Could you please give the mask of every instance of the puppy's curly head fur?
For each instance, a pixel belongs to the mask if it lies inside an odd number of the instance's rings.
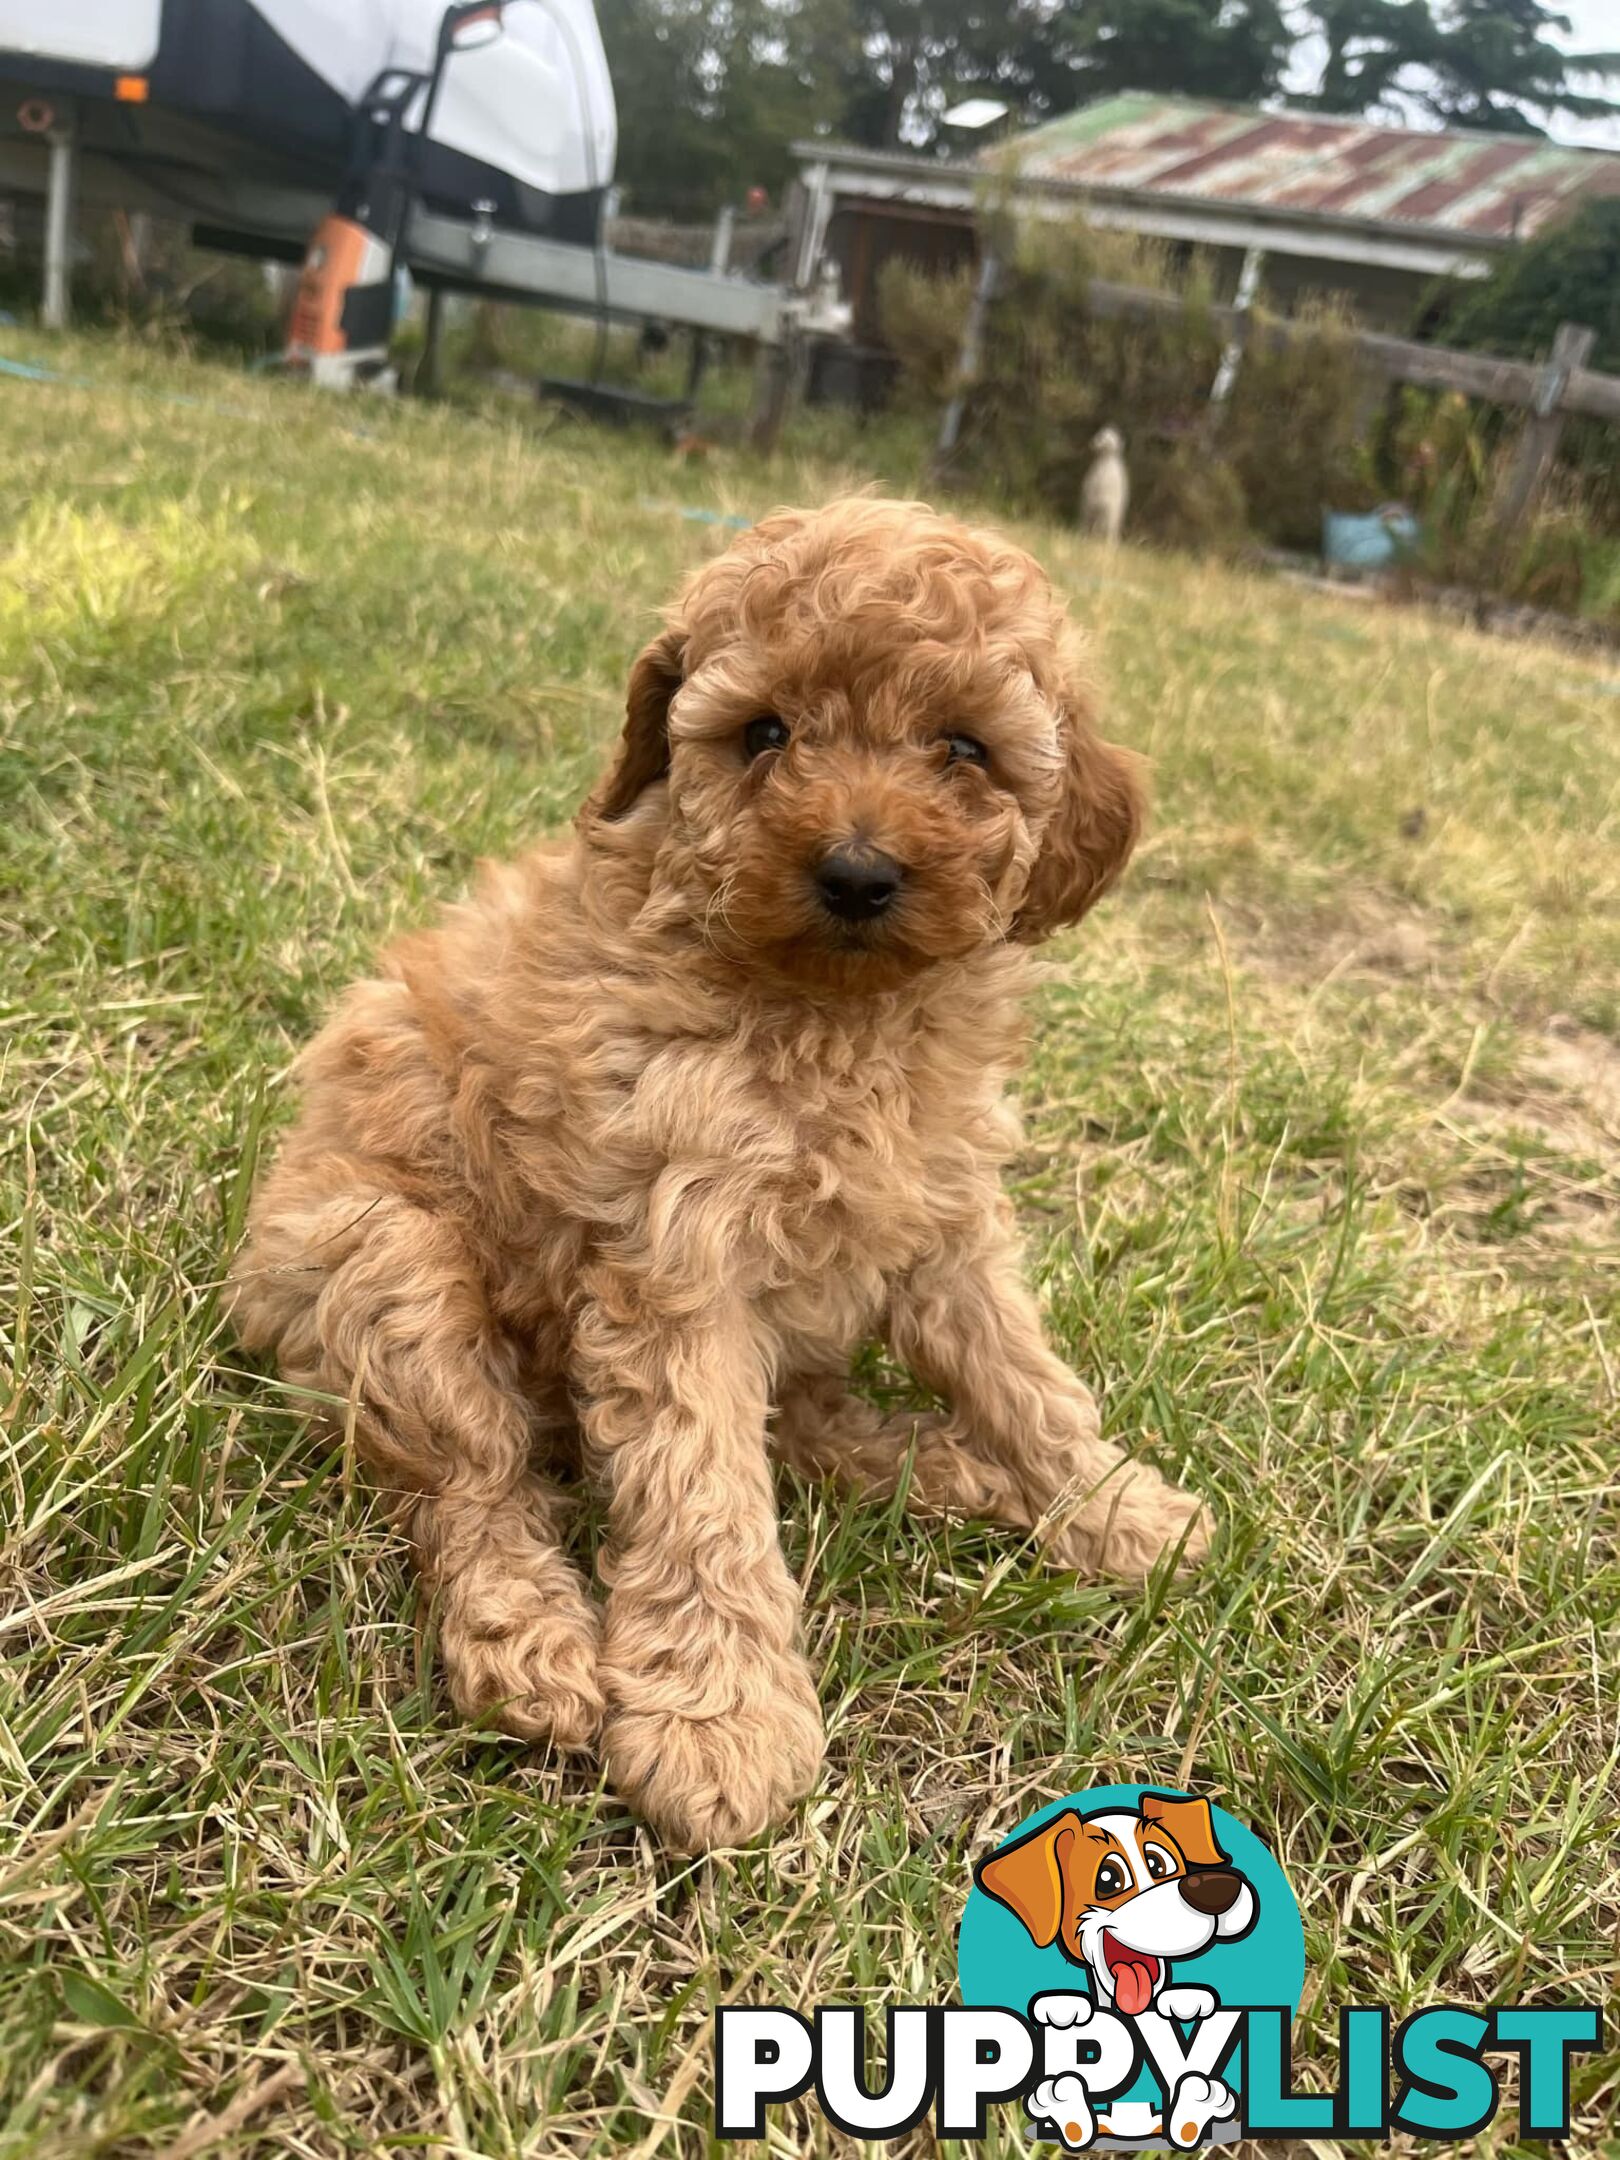
[[[1061,605],[1034,559],[1005,540],[914,504],[855,497],[816,511],[777,510],[689,580],[631,674],[626,727],[616,760],[581,815],[587,842],[623,821],[651,820],[659,833],[658,876],[682,892],[711,946],[776,975],[850,989],[881,988],[1008,938],[1030,943],[1077,919],[1117,880],[1138,834],[1142,796],[1134,760],[1097,736],[1088,688],[1075,670]],[[823,881],[828,860],[850,850],[893,867],[896,889],[880,910],[855,921],[829,907]]]

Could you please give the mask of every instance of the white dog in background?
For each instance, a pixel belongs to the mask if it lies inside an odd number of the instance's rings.
[[[1103,427],[1092,440],[1093,457],[1082,486],[1080,504],[1082,527],[1087,533],[1113,546],[1120,540],[1128,508],[1130,488],[1122,435],[1112,427]]]

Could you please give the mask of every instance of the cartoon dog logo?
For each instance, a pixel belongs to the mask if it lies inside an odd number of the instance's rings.
[[[1193,1958],[1217,1940],[1241,1937],[1253,1927],[1258,1907],[1251,1887],[1218,1846],[1208,1801],[1143,1793],[1137,1812],[1111,1811],[1084,1818],[1070,1809],[983,1861],[975,1871],[981,1889],[1014,1912],[1039,1947],[1056,1943],[1066,1958],[1088,1970],[1095,2000],[1134,2018],[1154,2006],[1169,1981],[1171,1961]]]
[[[1254,1927],[1259,1909],[1253,1888],[1217,1842],[1207,1800],[1143,1792],[1135,1809],[1110,1809],[1086,1816],[1070,1808],[989,1857],[974,1871],[981,1890],[1013,1912],[1040,1949],[1055,1945],[1089,1979],[1089,1991],[1036,1996],[1029,2014],[1049,2031],[1047,2066],[1072,2053],[1078,2068],[1081,2031],[1102,2010],[1133,2020],[1156,2017],[1196,2025],[1221,2007],[1213,1989],[1173,1982],[1171,1965],[1193,1960],[1219,1940],[1239,1939]],[[1119,2103],[1110,2113],[1093,2110],[1086,2079],[1074,2074],[1047,2075],[1028,2098],[1029,2113],[1075,2149],[1101,2134],[1134,2142],[1167,2131],[1173,2144],[1184,2148],[1203,2141],[1212,2123],[1236,2115],[1235,2096],[1217,2076],[1190,2070],[1178,2080],[1162,2119],[1139,2103]]]

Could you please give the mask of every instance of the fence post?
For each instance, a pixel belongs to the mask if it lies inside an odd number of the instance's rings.
[[[959,440],[969,394],[977,380],[981,364],[984,334],[1000,275],[1000,263],[993,247],[986,243],[965,323],[953,393],[943,413],[930,469],[930,480],[936,485],[945,478]]]
[[[1597,339],[1594,328],[1565,322],[1557,328],[1549,356],[1538,374],[1531,404],[1505,488],[1498,522],[1501,541],[1508,543],[1533,514],[1548,481],[1564,427],[1563,402],[1572,372],[1584,365]]]

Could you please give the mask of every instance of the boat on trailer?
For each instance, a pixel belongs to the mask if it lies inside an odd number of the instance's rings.
[[[304,264],[287,356],[332,384],[383,376],[401,269],[433,293],[464,292],[629,321],[657,319],[703,333],[740,337],[778,356],[810,335],[844,335],[849,311],[826,282],[801,290],[611,253],[601,237],[617,142],[613,88],[591,0],[254,0],[0,0],[0,189],[47,196],[45,322],[66,322],[72,207],[77,200],[184,221],[199,245]],[[778,415],[793,363],[773,361],[762,376],[762,411]],[[431,353],[440,317],[436,304],[429,315]]]
[[[79,199],[186,220],[201,244],[297,261],[317,224],[359,176],[379,102],[398,101],[398,125],[411,142],[414,188],[432,214],[514,233],[589,244],[613,173],[616,121],[612,85],[591,0],[523,0],[450,10],[439,0],[0,0],[0,186],[39,192],[44,184],[41,139],[71,142]],[[435,95],[430,90],[449,13],[457,20]]]

